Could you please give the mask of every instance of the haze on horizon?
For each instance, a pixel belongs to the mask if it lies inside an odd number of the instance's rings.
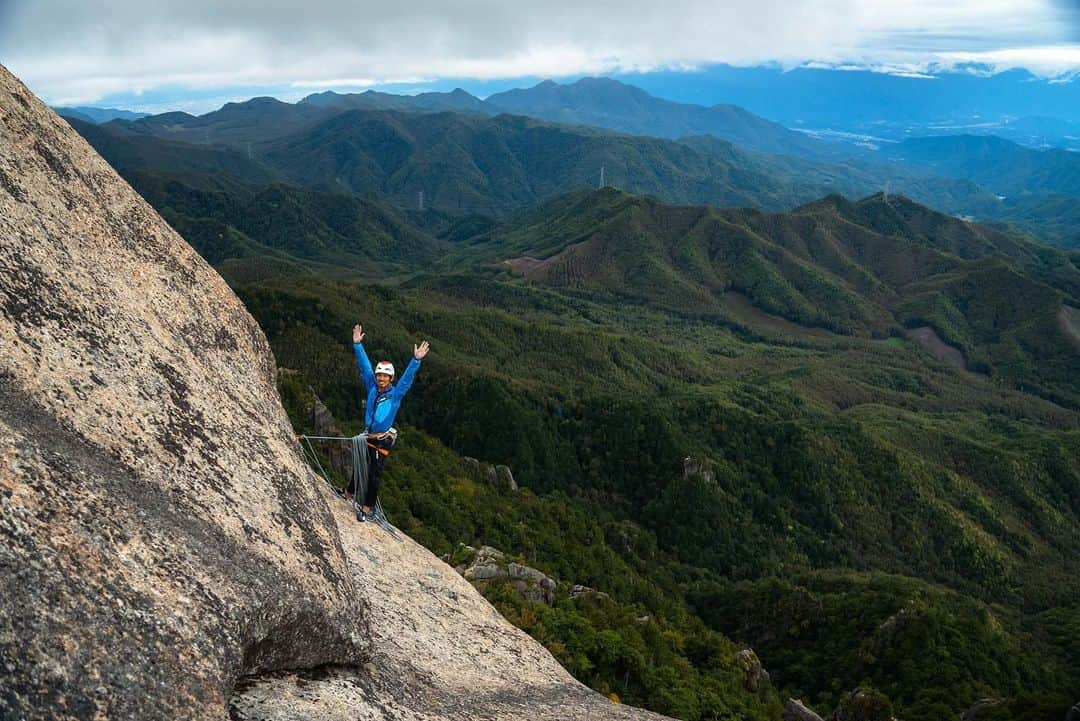
[[[1050,80],[1072,79],[1080,72],[1080,5],[1074,0],[948,0],[933,3],[896,0],[732,0],[721,3],[687,0],[662,5],[638,0],[624,3],[556,1],[542,5],[513,6],[486,0],[451,5],[425,0],[407,4],[314,0],[300,7],[286,0],[169,3],[128,0],[0,0],[0,60],[52,105],[116,103],[135,110],[185,109],[201,113],[228,101],[267,93],[289,101],[323,89],[355,90],[375,87],[409,91],[445,88],[439,81],[456,79],[476,94],[503,89],[517,79],[694,70],[716,64],[862,68],[910,76],[974,67],[988,73],[1021,67]]]

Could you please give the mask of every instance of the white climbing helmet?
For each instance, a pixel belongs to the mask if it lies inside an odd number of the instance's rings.
[[[376,366],[374,372],[376,374],[384,373],[394,377],[395,375],[395,370],[392,363],[384,360],[379,362]]]

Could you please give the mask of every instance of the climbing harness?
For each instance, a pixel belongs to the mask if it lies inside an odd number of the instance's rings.
[[[344,497],[344,492],[330,478],[311,443],[312,440],[349,442],[351,447],[353,496],[351,505],[358,518],[362,510],[362,502],[368,487],[368,467],[367,447],[372,447],[386,455],[390,452],[382,450],[367,441],[367,434],[362,434],[352,437],[309,436],[301,434],[296,439],[303,441],[301,448],[304,456],[309,465],[317,469],[319,474],[337,496]],[[377,497],[369,518],[395,538],[400,538],[396,528],[388,521],[380,501]],[[373,434],[374,437],[381,434]]]

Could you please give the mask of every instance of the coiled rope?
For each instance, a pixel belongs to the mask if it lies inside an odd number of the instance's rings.
[[[352,483],[354,490],[351,507],[359,515],[362,508],[362,500],[366,494],[368,483],[368,458],[366,434],[350,437],[309,436],[301,434],[296,437],[301,443],[302,452],[308,465],[317,469],[318,473],[336,495],[343,498],[345,492],[332,481],[322,464],[317,453],[310,442],[314,440],[350,442],[352,458]],[[399,538],[396,528],[387,519],[380,501],[377,497],[369,518],[395,538]]]

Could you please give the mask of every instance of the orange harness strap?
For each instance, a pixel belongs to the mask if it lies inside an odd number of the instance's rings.
[[[378,446],[370,442],[367,442],[367,445],[371,448],[376,450],[380,455],[384,456],[388,456],[390,452],[389,449],[385,449]]]

